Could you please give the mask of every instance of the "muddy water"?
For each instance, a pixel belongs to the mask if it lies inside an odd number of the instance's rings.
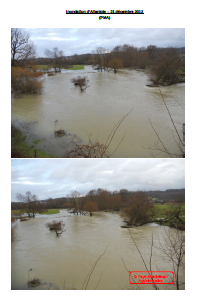
[[[21,222],[17,221],[15,228],[15,239],[12,243],[12,289],[27,289],[27,279],[39,278],[42,283],[42,285],[34,289],[72,289],[70,288],[82,289],[85,279],[95,262],[103,252],[107,249],[95,268],[87,285],[87,289],[129,289],[135,289],[135,286],[129,284],[129,274],[125,268],[121,258],[123,258],[125,264],[128,270],[141,271],[146,270],[142,260],[131,239],[128,229],[123,229],[119,227],[123,224],[121,217],[117,214],[108,213],[104,212],[95,214],[93,217],[85,216],[70,215],[66,210],[61,210],[60,214],[40,216],[28,221]],[[158,243],[156,235],[164,232],[164,228],[155,224],[151,224],[130,230],[148,266],[150,258],[150,241],[153,233],[155,243]],[[172,265],[168,260],[163,259],[160,251],[153,250],[152,265],[152,270],[164,270],[169,271],[173,270]],[[66,231],[58,238],[46,228],[46,223],[52,221],[52,219],[59,219],[64,221]],[[172,233],[176,233],[176,229],[166,228]],[[152,289],[151,285],[142,285],[146,289]],[[169,286],[168,289],[173,289],[173,286]],[[160,289],[165,285],[159,285]]]
[[[17,119],[26,123],[34,122],[31,130],[24,128],[24,132],[32,134],[34,139],[38,139],[42,141],[37,147],[45,150],[49,153],[55,154],[62,157],[66,150],[57,145],[58,142],[63,145],[66,137],[55,139],[54,134],[54,129],[63,129],[72,135],[75,134],[78,140],[87,143],[90,135],[93,142],[97,139],[101,142],[105,143],[109,134],[120,119],[133,107],[133,111],[124,121],[118,129],[109,147],[109,152],[112,154],[126,132],[124,139],[112,157],[152,157],[151,153],[158,153],[149,148],[158,140],[149,122],[149,117],[154,126],[165,145],[174,153],[180,153],[173,136],[174,129],[170,120],[169,115],[162,101],[160,93],[158,88],[152,88],[145,86],[150,83],[148,75],[140,71],[130,70],[121,71],[116,74],[108,72],[92,72],[91,66],[86,66],[84,70],[75,71],[69,71],[53,76],[44,75],[43,86],[43,92],[39,95],[30,95],[12,99],[12,121]],[[185,88],[184,83],[167,87],[162,87],[161,90],[171,113],[178,130],[182,137],[182,124],[184,121],[184,110],[180,105],[184,106],[185,96]],[[76,77],[78,75],[85,75],[89,80],[89,86],[84,92],[80,92],[80,90],[71,83],[71,78]],[[165,153],[158,156],[161,157],[166,157]]]

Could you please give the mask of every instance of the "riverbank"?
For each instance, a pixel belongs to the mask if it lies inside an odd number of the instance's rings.
[[[142,226],[147,224],[151,224],[153,223],[162,226],[166,226],[177,229],[178,230],[185,230],[185,205],[183,204],[155,204],[152,210],[150,210],[149,215],[149,220],[143,224],[139,222],[137,225],[125,225],[120,227],[123,228],[134,228]]]
[[[28,144],[25,142],[26,138],[26,136],[18,129],[12,125],[11,126],[11,157],[14,158],[33,158],[37,157],[44,158],[48,158],[55,157],[54,155],[48,154],[45,152],[36,148],[36,146]],[[39,140],[34,139],[35,144],[39,142]]]
[[[64,136],[63,134],[59,137],[55,135],[53,130],[50,135],[46,139],[46,137],[38,133],[38,121],[31,122],[27,123],[18,121],[13,121],[11,127],[11,158],[49,158],[64,157],[66,153],[73,149],[75,144],[80,145],[82,144],[82,140],[75,135],[68,132],[64,131]]]
[[[158,84],[152,83],[153,84],[148,84],[145,86],[150,87],[162,87],[174,85],[182,83],[185,83],[185,80],[179,80],[181,81],[171,82],[166,82]]]

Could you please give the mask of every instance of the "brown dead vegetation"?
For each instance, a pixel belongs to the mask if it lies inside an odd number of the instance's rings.
[[[42,82],[38,79],[44,74],[41,72],[32,72],[27,69],[23,67],[12,67],[11,70],[11,85],[14,91],[20,93],[30,93],[32,94],[40,92],[42,87]]]
[[[53,220],[52,223],[47,223],[46,225],[47,229],[48,227],[50,231],[54,231],[56,232],[56,236],[59,236],[60,235],[64,232],[63,227],[66,225],[61,221],[59,221]]]

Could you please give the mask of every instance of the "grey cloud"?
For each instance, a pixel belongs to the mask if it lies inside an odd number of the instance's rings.
[[[138,47],[149,46],[147,45],[153,44],[159,47],[165,47],[169,46],[178,47],[185,47],[185,28],[58,28],[33,28],[31,29],[21,29],[26,31],[30,34],[30,38],[36,46],[37,50],[37,56],[44,56],[44,50],[47,48],[51,49],[56,46],[60,49],[64,51],[65,55],[69,56],[75,54],[82,54],[91,53],[97,46],[101,46],[111,51],[115,46],[120,45],[129,44]]]
[[[36,160],[12,160],[12,201],[15,201],[16,193],[24,193],[30,191],[35,194],[41,199],[46,199],[50,197],[54,198],[64,196],[71,193],[73,189],[86,194],[91,189],[103,188],[111,191],[118,190],[125,188],[129,190],[164,190],[170,188],[185,188],[185,161],[182,159],[176,159],[172,160],[164,159],[99,159],[80,160],[76,159],[69,160],[65,159],[57,160],[52,159],[46,160],[38,159]]]

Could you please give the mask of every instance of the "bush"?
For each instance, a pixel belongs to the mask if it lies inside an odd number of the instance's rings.
[[[25,68],[17,67],[12,67],[11,70],[11,85],[14,91],[16,91],[20,93],[35,93],[40,92],[40,91],[42,87],[42,82],[39,81],[39,78],[44,74],[40,72],[33,73]]]
[[[83,77],[79,76],[76,78],[72,78],[71,80],[72,84],[73,82],[75,86],[79,86],[82,92],[83,91],[88,87],[87,85],[89,81],[87,78],[88,77]]]
[[[65,225],[62,221],[57,221],[53,220],[52,223],[48,223],[46,224],[47,228],[49,228],[50,231],[55,231],[57,236],[58,236],[64,231],[63,228]],[[62,231],[60,232],[57,231]]]

